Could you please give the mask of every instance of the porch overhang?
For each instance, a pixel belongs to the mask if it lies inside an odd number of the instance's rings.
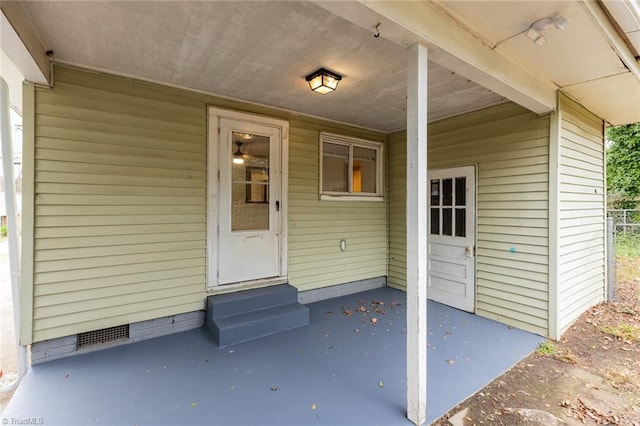
[[[440,84],[440,91],[430,90],[430,120],[437,120],[493,105],[508,99],[540,115],[554,111],[559,89],[613,125],[640,121],[640,68],[633,25],[639,25],[628,6],[612,8],[610,1],[602,3],[577,1],[523,2],[408,2],[364,0],[360,1],[263,4],[220,2],[165,4],[146,13],[144,6],[121,1],[112,7],[103,5],[90,8],[56,2],[3,2],[3,29],[11,27],[37,69],[34,74],[14,60],[28,80],[41,83],[49,81],[47,49],[53,50],[57,61],[274,107],[386,132],[404,129],[403,110],[406,88],[398,76],[407,72],[403,49],[418,42],[429,48],[433,84]],[[346,74],[339,91],[323,99],[311,96],[303,76],[318,65],[328,66]],[[534,20],[559,13],[565,14],[570,25],[562,32],[545,33],[550,41],[541,49],[523,35]],[[244,37],[226,37],[238,28],[236,21],[242,22]],[[250,57],[240,59],[230,52],[241,51]],[[269,38],[256,39],[259,32],[270,34]],[[324,31],[339,37],[319,37]],[[115,30],[111,22],[117,22],[121,30]]]
[[[504,38],[496,38],[478,29],[478,22],[483,17],[476,17],[472,8],[468,8],[461,2],[404,2],[363,0],[358,2],[328,2],[316,1],[317,5],[363,28],[380,32],[382,36],[402,46],[408,46],[414,43],[422,43],[428,46],[430,60],[538,114],[544,114],[555,110],[558,89],[575,99],[613,126],[640,121],[640,45],[638,12],[629,1],[621,2],[606,1],[602,3],[581,0],[573,4],[566,2],[547,2],[539,12],[564,10],[579,18],[569,25],[581,25],[580,32],[589,34],[589,40],[598,38],[599,42],[588,55],[581,55],[585,47],[568,50],[564,47],[551,54],[533,53],[534,59],[528,58],[526,51],[501,46],[505,41],[510,43],[520,34],[511,32]],[[566,72],[548,69],[554,66],[558,69],[575,68],[588,68],[581,56],[599,57],[610,64],[587,78],[578,75],[568,79]],[[504,28],[530,24],[526,17],[537,16],[523,11],[508,22],[504,21]],[[487,10],[494,10],[496,2],[483,2]],[[556,64],[550,57],[561,58],[565,57]],[[530,67],[537,60],[539,67]],[[524,46],[513,41],[513,46]],[[539,60],[546,55],[547,60]]]
[[[538,114],[544,114],[555,110],[557,86],[540,78],[519,64],[499,50],[493,50],[480,39],[464,29],[452,17],[447,15],[436,3],[426,2],[405,2],[371,1],[366,0],[359,2],[331,2],[317,1],[317,5],[359,26],[370,30],[378,26],[382,36],[402,46],[408,46],[418,42],[428,46],[430,60]]]

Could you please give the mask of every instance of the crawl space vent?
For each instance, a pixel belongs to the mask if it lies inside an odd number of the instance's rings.
[[[118,326],[77,334],[77,347],[78,349],[90,346],[112,342],[129,338],[129,324]]]

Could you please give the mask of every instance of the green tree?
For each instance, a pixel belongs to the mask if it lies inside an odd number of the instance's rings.
[[[638,204],[638,197],[640,197],[640,123],[634,124],[612,127],[607,130],[607,139],[611,142],[607,149],[607,187],[609,194],[618,198],[618,200],[615,204],[615,208],[635,208]]]

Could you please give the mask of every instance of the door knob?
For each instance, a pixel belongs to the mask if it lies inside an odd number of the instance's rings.
[[[471,258],[473,255],[474,250],[474,246],[472,245],[467,245],[465,248],[465,253],[467,258]]]

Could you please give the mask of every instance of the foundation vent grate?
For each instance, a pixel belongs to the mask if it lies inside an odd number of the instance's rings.
[[[77,335],[77,347],[78,349],[90,346],[112,342],[129,338],[129,324],[81,333]]]

